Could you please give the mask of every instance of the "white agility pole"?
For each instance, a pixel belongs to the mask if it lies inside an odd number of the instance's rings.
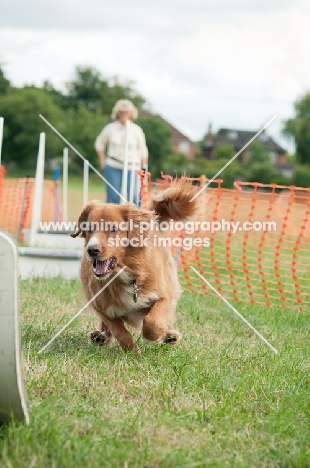
[[[127,120],[126,123],[125,145],[124,150],[124,165],[123,169],[122,182],[121,194],[127,201],[127,189],[128,169],[128,144],[129,140],[130,122],[131,121]],[[121,203],[124,204],[123,200]]]
[[[136,164],[135,153],[132,162],[131,174],[130,183],[130,192],[129,201],[133,203],[134,199],[135,190],[137,190],[136,185]]]
[[[148,197],[148,163],[147,163],[144,169],[145,169],[144,179],[145,189]],[[142,201],[141,199],[141,203],[142,205]]]
[[[89,165],[87,160],[84,160],[84,165],[83,184],[83,206],[85,206],[88,202],[88,198],[89,180]]]
[[[0,424],[11,421],[11,417],[29,423],[29,415],[27,397],[23,379],[22,368],[19,315],[18,304],[18,254],[16,245],[10,236],[0,231],[0,250],[1,254],[0,269]]]
[[[41,219],[43,190],[44,176],[45,150],[45,132],[40,133],[39,147],[35,180],[34,189],[33,200],[32,215],[32,219],[30,237],[30,246],[35,246],[36,240],[37,231]]]
[[[3,134],[4,122],[4,118],[2,117],[0,117],[0,167],[1,165],[1,158],[2,150]]]
[[[63,221],[68,221],[68,148],[64,148],[63,153]]]

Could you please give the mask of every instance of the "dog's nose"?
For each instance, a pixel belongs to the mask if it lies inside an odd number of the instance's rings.
[[[90,257],[96,257],[100,252],[100,246],[95,244],[93,245],[91,245],[87,247],[87,252]]]

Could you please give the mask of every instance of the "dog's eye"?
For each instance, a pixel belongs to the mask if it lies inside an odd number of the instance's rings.
[[[110,230],[110,232],[114,233],[118,232],[118,229],[116,225],[113,225]]]

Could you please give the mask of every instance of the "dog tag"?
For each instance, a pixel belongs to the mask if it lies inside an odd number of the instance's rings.
[[[139,289],[136,283],[136,280],[133,280],[134,291],[133,292],[133,299],[135,303],[137,303],[138,293]]]

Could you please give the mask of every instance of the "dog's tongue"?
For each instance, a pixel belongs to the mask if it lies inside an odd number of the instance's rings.
[[[95,265],[95,273],[98,275],[102,275],[106,274],[109,266],[109,259],[104,261],[96,260]]]

